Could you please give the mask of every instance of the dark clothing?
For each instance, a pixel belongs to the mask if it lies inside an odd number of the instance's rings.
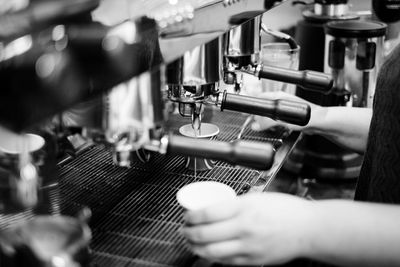
[[[383,65],[378,76],[373,106],[373,114],[371,122],[367,148],[356,191],[355,198],[357,200],[385,203],[393,203],[400,204],[400,45],[390,55]]]

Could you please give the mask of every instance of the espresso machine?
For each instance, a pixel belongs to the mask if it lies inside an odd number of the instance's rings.
[[[175,192],[187,183],[200,180],[214,180],[229,184],[239,194],[245,193],[253,186],[268,183],[274,177],[264,176],[277,161],[282,161],[291,148],[286,145],[286,135],[275,141],[280,145],[272,144],[268,136],[260,134],[251,140],[233,140],[232,133],[236,133],[244,117],[236,111],[261,115],[304,125],[309,121],[309,107],[292,101],[257,99],[219,91],[219,85],[224,75],[224,46],[220,35],[235,27],[273,7],[278,1],[205,1],[198,7],[188,8],[190,15],[183,17],[179,11],[170,13],[167,24],[154,18],[129,14],[129,18],[116,25],[105,25],[90,20],[87,12],[96,5],[88,7],[84,0],[75,1],[83,6],[75,9],[80,15],[52,21],[35,19],[26,25],[33,26],[8,34],[9,38],[1,39],[3,52],[0,62],[1,82],[5,89],[0,94],[0,124],[16,134],[24,134],[39,126],[51,126],[57,145],[60,139],[71,141],[74,153],[57,152],[57,183],[59,190],[56,200],[57,213],[24,217],[25,213],[17,213],[19,220],[11,220],[4,231],[0,228],[0,264],[7,266],[103,266],[193,266],[197,258],[188,249],[178,230],[182,223],[182,210],[175,202]],[[175,134],[176,127],[184,118],[171,115],[171,102],[180,104],[179,112],[190,117],[194,129],[201,129],[203,105],[218,106],[225,111],[216,114],[221,132],[216,140],[183,137]],[[1,163],[11,159],[9,166],[14,176],[24,174],[11,181],[29,181],[34,189],[41,180],[33,171],[39,161],[29,161],[29,157],[36,158],[36,149],[27,150],[28,157],[12,155],[1,156]],[[196,174],[184,168],[183,157],[202,157],[218,161],[213,169]],[[160,40],[167,37],[174,46],[183,48],[163,53]],[[46,14],[46,9],[35,5],[28,7],[24,14]],[[20,207],[35,206],[35,193],[27,202],[19,202]],[[297,76],[296,82],[303,81],[302,74],[295,72],[284,77]],[[232,17],[243,17],[242,21],[233,21]],[[17,18],[17,14],[9,13],[8,18]],[[218,21],[209,21],[210,17],[219,17]],[[332,83],[324,79],[324,88]],[[0,220],[8,219],[0,212]],[[173,36],[165,36],[169,32],[174,32]],[[282,157],[274,158],[281,153]]]

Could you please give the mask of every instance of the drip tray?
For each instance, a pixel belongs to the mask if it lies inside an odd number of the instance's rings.
[[[183,186],[194,181],[218,181],[229,185],[235,189],[238,194],[248,191],[262,176],[263,172],[246,168],[232,166],[222,162],[216,162],[215,167],[208,171],[194,173],[184,168],[184,158],[179,156],[169,156],[155,155],[149,163],[134,162],[130,169],[113,166],[111,152],[101,145],[95,145],[81,152],[77,157],[59,163],[60,178],[59,191],[51,206],[57,206],[62,213],[68,215],[75,215],[82,207],[87,206],[92,209],[93,215],[90,224],[93,234],[91,246],[93,258],[92,265],[99,267],[120,266],[185,267],[192,266],[197,259],[189,250],[179,230],[183,222],[182,217],[183,211],[175,199],[176,192]],[[231,112],[213,112],[212,116],[208,113],[209,122],[216,124],[220,129],[218,140],[228,141],[236,139],[247,116]],[[242,139],[273,143],[277,149],[288,134],[283,128],[272,132],[256,132],[246,129],[242,135]],[[179,127],[191,121],[176,114],[169,122],[171,129],[177,132]]]

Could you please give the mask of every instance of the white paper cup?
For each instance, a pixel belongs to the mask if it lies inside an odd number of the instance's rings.
[[[211,206],[215,204],[234,199],[236,197],[236,193],[234,189],[227,185],[219,182],[211,181],[203,181],[201,182],[196,182],[186,185],[180,189],[177,193],[176,197],[178,202],[184,209],[189,210],[196,210]]]

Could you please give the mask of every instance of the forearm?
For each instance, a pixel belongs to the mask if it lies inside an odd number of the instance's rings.
[[[312,108],[310,123],[302,129],[305,133],[322,135],[340,145],[363,154],[364,150],[365,151],[372,114],[372,109],[362,108],[334,107],[321,107],[317,106]]]
[[[400,266],[400,228],[398,227],[400,220],[400,206],[353,202],[341,200],[328,200],[313,203],[316,217],[310,226],[310,241],[304,256],[317,260],[341,266]]]

